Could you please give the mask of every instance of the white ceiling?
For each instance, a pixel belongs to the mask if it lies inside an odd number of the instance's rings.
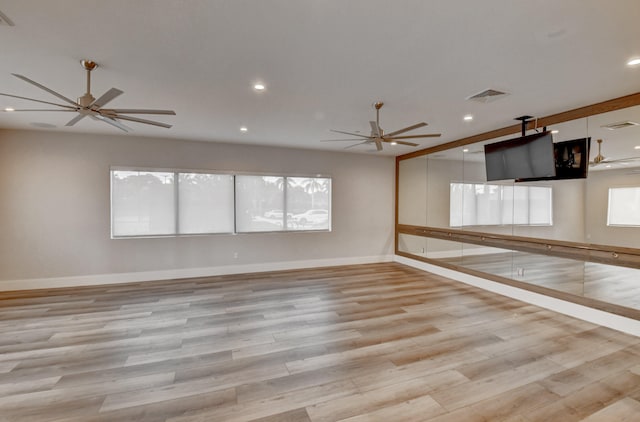
[[[101,65],[93,74],[92,92],[97,97],[113,86],[126,92],[108,105],[112,108],[171,108],[178,116],[159,116],[154,119],[175,125],[170,130],[132,123],[133,135],[167,137],[194,140],[341,150],[350,143],[323,143],[319,140],[344,138],[328,129],[370,132],[368,121],[376,117],[372,102],[383,99],[380,124],[388,132],[425,120],[430,125],[411,134],[441,132],[442,138],[419,140],[421,148],[513,124],[513,117],[525,114],[543,116],[640,91],[640,67],[626,67],[627,60],[640,56],[640,1],[636,0],[457,0],[439,1],[417,0],[126,0],[3,0],[0,9],[16,26],[0,26],[0,92],[52,101],[56,98],[10,75],[19,73],[74,99],[84,93],[85,76],[78,60],[91,58]],[[86,118],[71,129],[63,126],[71,117],[66,113],[43,112],[5,113],[0,113],[0,127],[33,129],[54,125],[46,130],[121,134],[116,128]],[[510,92],[508,97],[485,105],[464,99],[489,87]],[[38,104],[0,97],[0,107],[40,108]],[[410,147],[387,145],[383,154],[396,155],[415,150]],[[251,86],[259,80],[268,87],[264,93],[256,93]],[[359,146],[347,151],[370,153],[371,147]],[[476,117],[470,124],[461,120],[466,113]],[[246,134],[238,130],[244,124],[250,129]]]

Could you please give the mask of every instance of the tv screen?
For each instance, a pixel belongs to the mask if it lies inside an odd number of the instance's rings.
[[[581,138],[562,142],[554,143],[554,150],[556,173],[555,179],[566,179],[587,178],[588,164],[590,149],[590,138]]]
[[[487,181],[513,179],[517,181],[555,177],[556,171],[552,134],[548,131],[505,141],[484,145]]]

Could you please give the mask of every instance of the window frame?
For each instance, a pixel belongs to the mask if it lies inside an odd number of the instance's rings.
[[[110,238],[115,240],[122,239],[162,238],[185,237],[243,235],[286,233],[323,233],[332,232],[333,181],[333,176],[322,174],[309,175],[305,174],[284,174],[260,172],[250,172],[222,170],[196,169],[130,166],[115,165],[109,167],[109,179],[110,189],[109,200],[110,222]],[[174,173],[174,200],[175,232],[170,234],[136,235],[114,235],[114,223],[113,202],[114,196],[113,171],[150,172],[159,172]],[[195,173],[221,175],[232,175],[233,193],[233,232],[198,233],[180,233],[179,221],[180,217],[179,210],[179,179],[181,173]],[[237,231],[237,207],[236,176],[282,177],[284,181],[284,209],[285,215],[283,230],[261,231]],[[291,178],[329,179],[328,204],[328,228],[316,229],[306,228],[301,230],[288,228],[286,224],[287,186],[287,179]]]

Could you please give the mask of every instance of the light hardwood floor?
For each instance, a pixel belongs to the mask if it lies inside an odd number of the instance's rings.
[[[640,339],[393,263],[367,265],[48,291],[0,293],[0,421],[63,421],[70,422],[157,421],[178,422],[209,421],[437,421],[638,421],[640,417]]]

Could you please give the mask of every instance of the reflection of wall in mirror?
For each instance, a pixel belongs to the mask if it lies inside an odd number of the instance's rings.
[[[484,163],[456,160],[429,159],[425,161],[423,157],[400,161],[399,196],[399,224],[423,225],[448,229],[450,218],[450,183],[463,181],[472,182],[483,182],[485,178]],[[543,184],[553,186],[553,226],[488,226],[464,227],[464,230],[480,231],[508,235],[512,235],[580,242],[585,242],[584,228],[585,224],[583,207],[585,195],[585,179],[544,182]],[[453,247],[458,254],[460,247],[449,242],[436,239],[428,239],[426,245],[428,256],[449,250]],[[420,251],[425,243],[407,237],[405,247]],[[532,186],[542,182],[530,182]]]
[[[585,179],[571,179],[567,180],[560,180],[540,182],[532,182],[526,183],[532,185],[542,185],[551,186],[553,190],[553,226],[514,226],[512,235],[539,238],[544,238],[564,241],[581,242],[585,242],[585,213],[583,205],[585,201],[585,188],[586,184]]]
[[[423,226],[427,225],[426,195],[427,189],[427,158],[423,156],[405,160],[399,162],[398,195],[399,206],[398,209],[398,222],[402,224]]]

